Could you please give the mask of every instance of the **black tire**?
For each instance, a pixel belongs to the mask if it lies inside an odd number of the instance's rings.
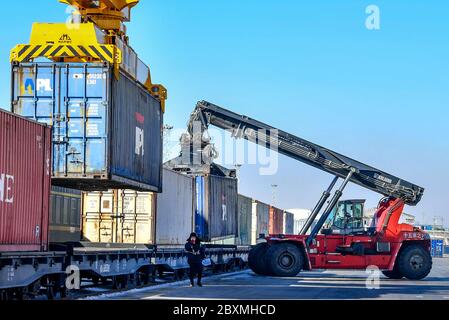
[[[249,252],[248,260],[248,264],[251,270],[257,274],[260,275],[270,275],[269,271],[265,262],[265,258],[267,251],[269,247],[268,243],[261,243],[257,245]]]
[[[266,260],[269,271],[274,275],[280,277],[294,277],[298,275],[303,268],[304,262],[304,258],[302,253],[300,249],[296,246],[288,243],[282,244],[275,244],[271,246],[268,250],[266,254]]]
[[[405,277],[410,280],[420,280],[426,277],[430,272],[432,268],[432,259],[430,254],[423,246],[419,245],[409,245],[403,249],[399,254],[397,264],[399,272]]]
[[[390,279],[394,279],[398,280],[403,278],[404,277],[396,268],[392,271],[382,271],[382,272],[386,277]]]

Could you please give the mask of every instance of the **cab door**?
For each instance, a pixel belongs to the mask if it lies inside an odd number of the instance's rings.
[[[349,201],[341,201],[331,214],[323,227],[324,234],[325,258],[326,268],[362,268],[366,265],[366,261],[364,253],[364,249],[365,245],[363,241],[359,241],[361,236],[364,231],[363,226],[363,209],[364,201],[360,200],[353,200]]]

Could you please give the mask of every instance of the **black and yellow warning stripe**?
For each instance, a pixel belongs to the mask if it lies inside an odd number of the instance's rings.
[[[66,45],[59,45],[47,44],[45,45],[17,45],[11,52],[11,56],[10,58],[11,62],[28,62],[36,58],[43,57],[51,59],[54,58],[70,58],[91,59],[94,61],[120,64],[122,61],[121,51],[116,46],[112,45],[74,45],[70,44]]]

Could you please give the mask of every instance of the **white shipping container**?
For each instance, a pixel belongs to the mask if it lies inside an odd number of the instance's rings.
[[[157,195],[156,240],[157,245],[184,245],[190,233],[194,230],[195,206],[194,200],[195,196],[194,178],[164,168],[163,173],[163,193]]]
[[[154,225],[155,195],[152,193],[118,189],[120,190],[110,190],[106,192],[99,192],[83,193],[82,235],[84,240],[97,243],[117,243],[140,244],[154,244]]]
[[[254,201],[252,207],[252,231],[251,244],[254,245],[257,243],[260,234],[264,234],[267,236],[269,233],[269,216],[270,206],[258,201]]]

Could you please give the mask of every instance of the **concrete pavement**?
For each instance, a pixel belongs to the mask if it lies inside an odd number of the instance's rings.
[[[420,281],[400,280],[390,280],[381,275],[377,286],[376,281],[367,281],[369,275],[364,271],[340,271],[336,270],[304,272],[296,277],[288,278],[265,277],[259,276],[248,270],[232,274],[213,276],[205,279],[203,288],[190,288],[187,281],[140,289],[92,298],[93,299],[108,299],[130,300],[141,299],[148,300],[161,299],[184,300],[221,299],[219,300],[252,299],[274,300],[281,299],[392,299],[430,299],[449,300],[449,258],[439,258],[434,260],[434,264],[431,274],[425,279]]]

